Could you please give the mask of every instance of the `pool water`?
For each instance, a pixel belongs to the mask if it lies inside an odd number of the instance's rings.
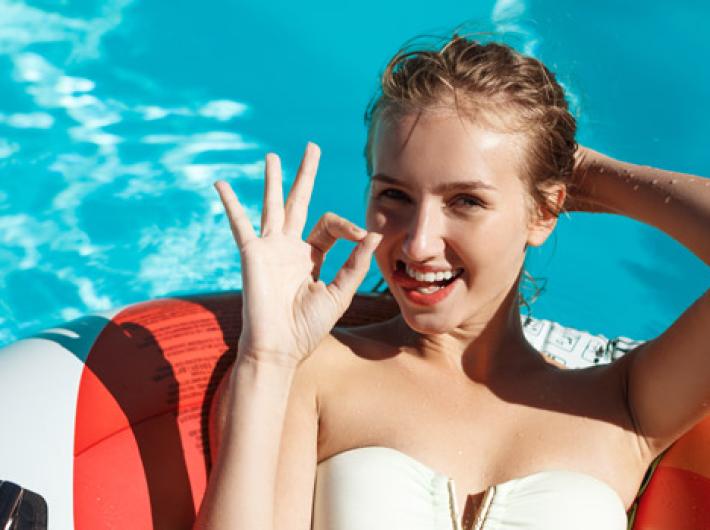
[[[107,0],[93,1],[0,0],[0,346],[59,322],[93,312],[166,295],[240,288],[239,259],[212,182],[219,177],[232,182],[256,221],[259,216],[264,153],[271,150],[281,154],[288,179],[292,178],[307,139],[320,143],[323,154],[309,225],[328,209],[362,223],[366,177],[362,150],[365,133],[362,115],[386,60],[405,40],[419,33],[442,33],[469,19],[485,30],[496,30],[521,48],[543,59],[559,76],[579,117],[580,142],[621,159],[710,176],[708,85],[710,45],[702,21],[710,20],[710,3],[663,3],[575,2],[508,0],[472,2],[307,2]],[[649,338],[663,331],[709,284],[710,272],[697,258],[659,231],[631,220],[605,215],[575,214],[561,220],[555,235],[543,248],[530,253],[527,269],[546,280],[546,291],[533,306],[533,315],[609,336]],[[339,243],[322,274],[331,279],[350,248]],[[362,288],[369,290],[379,278],[374,266]]]

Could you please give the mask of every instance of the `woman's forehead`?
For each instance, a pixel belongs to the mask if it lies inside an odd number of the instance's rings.
[[[427,180],[473,179],[498,187],[508,187],[507,184],[517,184],[511,180],[519,181],[526,138],[520,133],[502,132],[467,119],[453,111],[424,111],[424,112],[380,120],[376,127],[373,144],[373,175],[382,174],[395,178],[418,181],[421,177]]]

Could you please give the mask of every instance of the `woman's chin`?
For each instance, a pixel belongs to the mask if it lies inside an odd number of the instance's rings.
[[[403,319],[410,329],[419,334],[424,335],[433,335],[446,333],[455,329],[456,325],[449,316],[441,314],[429,313],[423,313],[415,314],[408,311],[400,306],[401,312]]]
[[[455,328],[456,324],[452,319],[449,313],[444,306],[449,304],[437,304],[434,306],[419,305],[408,299],[407,295],[400,290],[391,289],[391,292],[398,304],[403,319],[409,328],[419,334],[428,334],[426,335],[445,333]]]

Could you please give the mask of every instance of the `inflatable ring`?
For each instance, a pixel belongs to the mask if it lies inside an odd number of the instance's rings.
[[[234,292],[150,301],[105,314],[84,317],[0,349],[0,481],[12,482],[39,494],[47,503],[50,529],[100,530],[117,528],[173,530],[192,527],[211,466],[207,423],[215,392],[224,373],[235,357],[241,317],[241,295]],[[639,530],[710,529],[710,422],[710,417],[691,430],[665,454],[639,500],[633,529]],[[524,327],[527,339],[557,363],[576,368],[613,360],[638,343],[622,337],[611,341],[546,321],[527,318]],[[359,294],[339,324],[345,326],[380,321],[397,314],[397,305],[390,299]]]

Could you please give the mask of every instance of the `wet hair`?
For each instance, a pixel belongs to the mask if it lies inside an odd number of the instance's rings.
[[[492,42],[484,43],[455,34],[438,45],[410,49],[416,40],[403,48],[390,60],[381,76],[380,87],[366,109],[367,141],[365,151],[368,175],[372,175],[372,148],[376,126],[382,119],[392,119],[433,109],[454,108],[459,115],[473,122],[481,123],[502,132],[522,133],[526,139],[521,177],[535,203],[556,215],[561,212],[561,205],[556,205],[546,191],[551,183],[569,183],[574,165],[576,121],[570,111],[562,88],[551,71],[539,60],[522,54],[505,44]]]
[[[420,115],[424,110],[454,109],[460,116],[502,132],[522,133],[525,138],[521,177],[534,204],[557,216],[562,210],[562,205],[556,204],[548,191],[550,184],[566,183],[568,192],[577,144],[575,139],[576,121],[570,110],[562,87],[554,75],[541,61],[521,53],[506,44],[493,42],[485,43],[456,34],[434,46],[416,46],[416,39],[398,51],[389,62],[381,76],[379,89],[370,102],[365,113],[367,132],[365,154],[368,176],[372,175],[372,150],[376,127],[382,119],[394,120],[411,114]],[[531,313],[531,305],[544,289],[546,284],[523,270],[518,302]]]

